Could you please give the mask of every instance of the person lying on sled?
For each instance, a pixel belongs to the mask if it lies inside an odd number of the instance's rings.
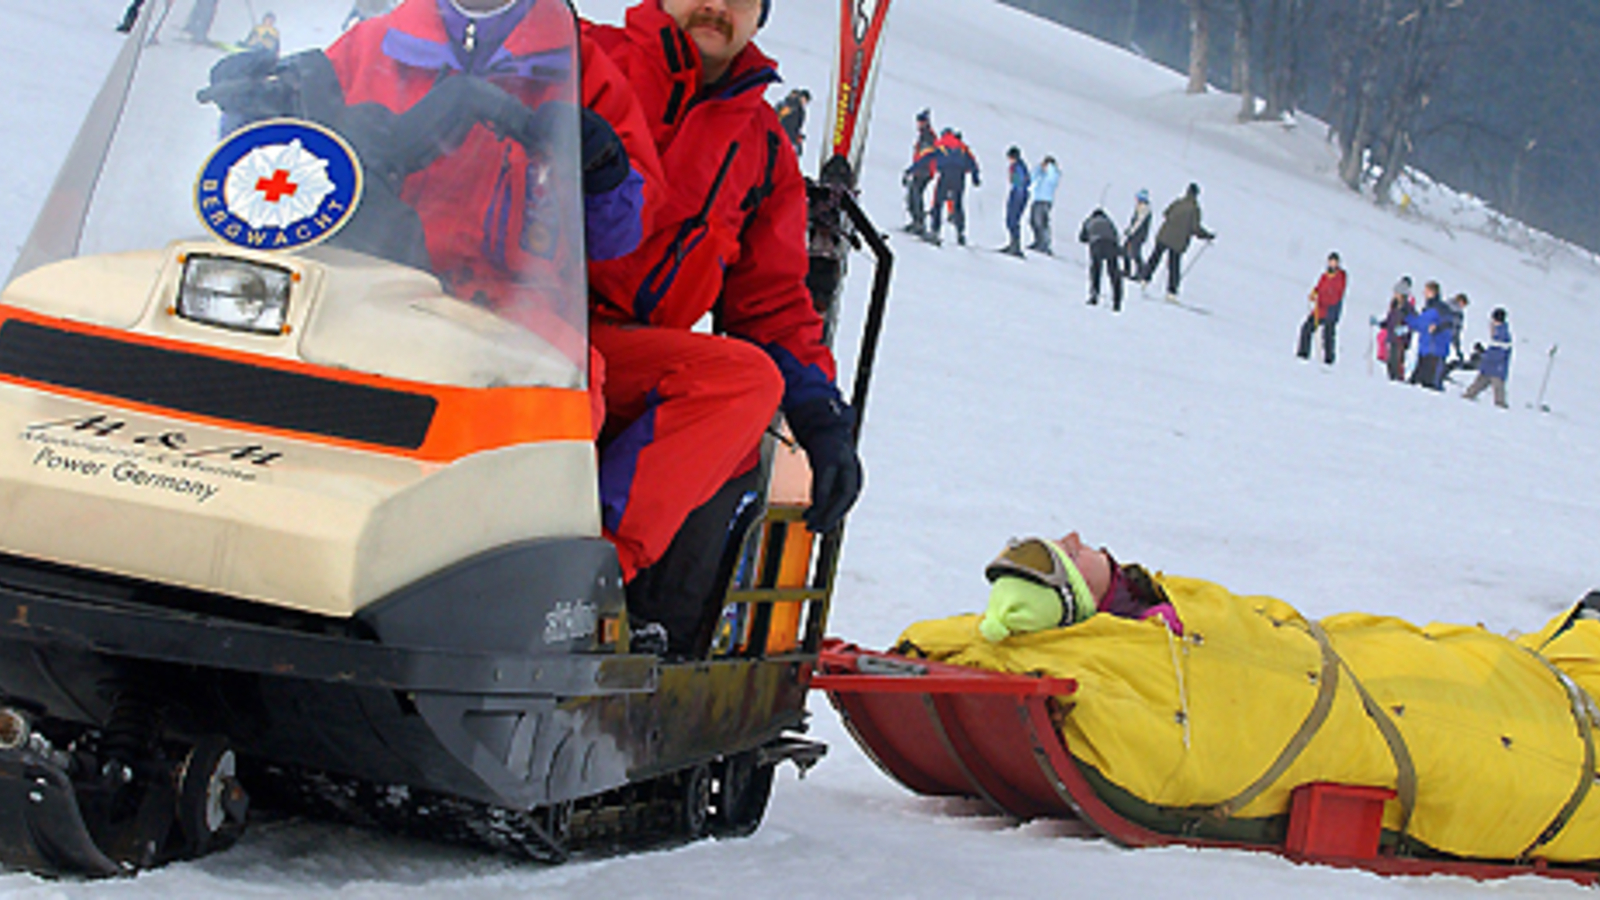
[[[1000,642],[1009,636],[1074,625],[1100,612],[1135,620],[1159,617],[1174,634],[1182,636],[1184,627],[1164,590],[1144,568],[1136,564],[1119,565],[1107,549],[1087,547],[1075,531],[1057,540],[1038,538],[1014,539],[984,570],[992,589],[978,630],[990,642]]]

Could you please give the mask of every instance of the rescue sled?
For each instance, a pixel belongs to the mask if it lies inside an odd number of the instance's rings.
[[[504,315],[455,298],[406,254],[410,211],[368,178],[361,196],[358,136],[331,114],[250,124],[219,145],[217,107],[195,100],[212,62],[144,39],[150,4],[95,105],[0,300],[0,865],[51,875],[114,876],[228,847],[244,830],[252,802],[560,862],[574,852],[753,832],[761,821],[778,764],[814,765],[827,748],[804,737],[806,684],[824,631],[842,533],[811,535],[801,522],[809,479],[799,452],[770,445],[758,494],[728,530],[714,589],[725,611],[711,647],[694,659],[668,659],[634,647],[617,556],[600,531],[590,404],[578,156],[576,24],[569,3],[540,3],[557,41],[540,61],[558,110],[529,147],[523,213],[548,243],[527,249],[516,283],[529,302]],[[224,183],[261,154],[277,154],[247,189],[314,198],[298,220],[269,220],[243,207]],[[317,0],[276,4],[284,36],[336,37],[342,9]],[[863,405],[886,291],[875,292],[852,399]]]
[[[811,687],[824,691],[858,745],[886,775],[920,795],[979,799],[998,813],[1020,819],[1050,818],[1078,824],[1084,836],[1102,836],[1125,848],[1185,846],[1271,852],[1298,862],[1367,870],[1382,875],[1455,875],[1481,880],[1537,875],[1592,885],[1600,883],[1600,869],[1548,863],[1544,860],[1492,861],[1401,854],[1382,832],[1382,808],[1395,792],[1378,786],[1309,783],[1294,789],[1292,806],[1268,841],[1222,840],[1197,836],[1178,818],[1167,831],[1134,821],[1116,808],[1117,797],[1103,793],[1064,739],[1059,726],[1081,688],[1075,680],[1002,673],[866,650],[832,637],[824,642]]]

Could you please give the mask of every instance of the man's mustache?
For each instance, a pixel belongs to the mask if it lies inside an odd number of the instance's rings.
[[[712,27],[718,30],[726,39],[731,40],[733,36],[733,24],[728,17],[715,12],[701,10],[692,13],[686,26],[686,30],[702,25]]]

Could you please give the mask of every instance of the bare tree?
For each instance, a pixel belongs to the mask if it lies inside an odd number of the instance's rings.
[[[1394,32],[1394,0],[1360,0],[1353,19],[1335,27],[1335,78],[1334,97],[1341,155],[1339,173],[1341,180],[1353,190],[1360,191],[1365,179],[1366,155],[1377,127],[1379,117],[1380,83],[1385,59],[1389,54]]]
[[[1233,55],[1233,86],[1240,96],[1241,106],[1237,115],[1240,122],[1252,121],[1256,115],[1251,63],[1253,22],[1253,0],[1236,0],[1236,10]]]
[[[1398,51],[1385,93],[1386,101],[1374,153],[1379,175],[1374,188],[1377,202],[1382,205],[1388,202],[1393,184],[1403,172],[1416,146],[1418,120],[1429,105],[1440,74],[1460,43],[1451,32],[1449,16],[1462,5],[1460,0],[1417,0],[1414,7],[1396,22]]]
[[[1278,119],[1297,107],[1302,85],[1304,56],[1302,38],[1308,18],[1306,0],[1269,0],[1261,25],[1263,44],[1262,90],[1265,101],[1262,118]]]
[[[1190,47],[1188,94],[1202,94],[1206,92],[1209,48],[1209,26],[1206,0],[1187,0],[1190,11],[1190,26],[1191,36]]]

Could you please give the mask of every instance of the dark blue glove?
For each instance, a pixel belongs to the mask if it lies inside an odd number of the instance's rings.
[[[790,428],[806,453],[813,475],[811,496],[812,504],[804,515],[805,524],[813,533],[822,534],[836,529],[858,498],[863,485],[863,469],[854,445],[854,410],[834,397],[807,402],[785,412]]]
[[[581,136],[581,149],[583,172],[583,187],[586,195],[602,194],[615,189],[625,181],[631,170],[629,158],[622,141],[605,118],[586,106],[582,111]]]

